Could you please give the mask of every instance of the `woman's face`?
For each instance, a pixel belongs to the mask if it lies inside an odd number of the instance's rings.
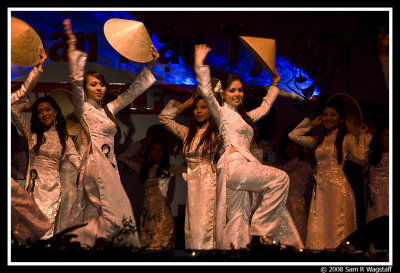
[[[231,84],[226,91],[225,89],[224,91],[221,95],[225,102],[233,106],[239,106],[241,103],[243,99],[243,88],[242,83],[238,80],[236,80],[231,83]]]
[[[322,117],[322,123],[325,128],[329,131],[331,131],[339,127],[339,125],[344,121],[344,117],[343,119],[334,108],[330,107],[326,107],[323,112]]]
[[[91,75],[87,75],[86,87],[85,85],[87,97],[99,103],[103,100],[106,91],[106,87],[100,80],[95,77]]]
[[[41,123],[47,128],[48,128],[53,124],[56,117],[57,112],[56,111],[53,107],[50,102],[42,102],[38,104],[37,111],[37,116]]]
[[[208,108],[204,100],[205,99],[200,99],[196,104],[194,109],[193,112],[194,117],[197,122],[201,124],[209,120],[210,116],[210,113]]]
[[[158,162],[162,160],[163,156],[163,148],[162,144],[158,142],[154,142],[151,146],[149,154],[150,158],[152,162]]]

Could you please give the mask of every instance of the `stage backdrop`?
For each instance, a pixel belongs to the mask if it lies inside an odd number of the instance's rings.
[[[88,60],[90,66],[103,72],[109,82],[128,82],[139,73],[143,65],[126,59],[113,49],[106,39],[103,30],[104,23],[111,18],[117,18],[142,21],[150,33],[154,45],[161,55],[153,70],[158,81],[163,84],[196,85],[195,75],[193,69],[193,49],[195,44],[206,43],[211,46],[212,50],[207,58],[207,63],[211,65],[213,74],[219,75],[223,72],[234,72],[239,74],[246,84],[257,86],[265,86],[269,84],[271,75],[255,61],[238,37],[240,35],[256,36],[276,39],[276,35],[266,30],[260,31],[256,34],[246,33],[246,25],[228,23],[224,24],[218,23],[214,26],[205,23],[212,17],[219,15],[214,12],[174,11],[161,11],[143,14],[132,11],[66,11],[62,10],[48,11],[12,11],[11,15],[23,20],[33,27],[41,38],[49,58],[45,64],[46,71],[42,76],[42,81],[68,82],[68,77],[65,64],[67,60],[62,23],[63,19],[70,18],[78,41],[77,47],[88,52]],[[304,71],[281,53],[278,39],[277,46],[276,66],[282,78],[280,87],[289,94],[302,96],[300,89],[310,86],[314,81]],[[16,66],[12,66],[12,81],[24,79],[29,69]],[[295,83],[295,77],[301,77],[305,81]],[[242,15],[251,16],[252,12],[242,12]],[[316,85],[314,94],[319,94],[318,88]],[[176,20],[171,21],[171,16],[176,16]],[[253,12],[257,16],[263,15],[258,12]],[[189,26],[184,20],[190,20]],[[203,32],[210,29],[209,33]]]

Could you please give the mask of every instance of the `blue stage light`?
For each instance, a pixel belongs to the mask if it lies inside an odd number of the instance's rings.
[[[50,40],[49,33],[63,30],[60,24],[65,18],[71,18],[73,29],[80,32],[87,33],[95,33],[98,39],[97,50],[98,58],[96,64],[136,74],[140,72],[144,64],[136,63],[129,61],[121,61],[119,55],[106,40],[103,31],[103,26],[106,21],[112,18],[118,18],[132,20],[136,20],[130,14],[125,11],[56,11],[12,11],[10,16],[15,16],[25,21],[29,24],[37,31],[43,32],[45,37],[45,47],[46,51],[53,44],[63,42],[60,40]],[[271,76],[263,67],[257,76],[250,76],[249,72],[254,66],[252,55],[243,47],[238,50],[239,65],[229,65],[226,57],[217,49],[213,50],[207,57],[207,63],[214,67],[227,73],[232,72],[239,74],[245,84],[256,86],[268,86]],[[293,72],[293,68],[289,61],[282,56],[276,55],[276,66],[280,74],[281,80],[278,86],[281,90],[291,95],[297,96],[301,99],[304,95],[300,90],[312,86],[313,82],[300,68],[296,68],[296,73]],[[192,64],[187,64],[180,55],[179,62],[175,63],[170,62],[166,64],[156,63],[152,70],[157,80],[165,84],[172,84],[193,85],[197,84]],[[11,81],[19,81],[26,77],[32,67],[20,67],[13,65],[11,67]],[[157,50],[166,45],[158,41],[158,37],[155,34],[151,33],[153,44]],[[312,96],[319,94],[318,88],[315,86]],[[172,57],[170,50],[165,53],[166,58]],[[53,61],[48,59],[44,65],[48,64]],[[299,79],[307,79],[300,82]],[[301,78],[298,77],[301,72]],[[298,79],[296,83],[295,78]]]

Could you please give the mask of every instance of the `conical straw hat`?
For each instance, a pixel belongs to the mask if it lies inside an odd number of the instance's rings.
[[[67,131],[69,136],[79,136],[82,132],[82,128],[79,121],[76,117],[74,113],[71,113],[71,114],[66,117],[65,116]]]
[[[28,24],[24,21],[20,19],[15,17],[11,17],[11,63],[15,65],[22,66],[34,66],[40,62],[40,57],[38,53],[39,46],[43,46],[42,42],[39,36],[33,28]]]
[[[360,134],[360,130],[363,123],[362,111],[361,110],[358,103],[357,102],[352,96],[345,93],[337,93],[333,95],[327,100],[327,104],[335,101],[339,101],[343,104],[345,112],[345,122],[348,133],[349,133],[353,134],[357,139]]]
[[[275,39],[264,38],[247,36],[239,36],[248,50],[249,50],[255,59],[262,64],[265,69],[272,74],[274,73],[275,69],[276,44]]]
[[[135,62],[144,63],[151,61],[153,57],[150,51],[150,46],[152,45],[152,41],[147,30],[142,22],[132,20],[122,19],[113,18],[108,20],[104,25],[104,33],[107,40],[114,49],[119,53],[128,59]]]
[[[66,89],[58,88],[54,89],[50,92],[50,96],[54,98],[56,101],[61,110],[62,114],[66,120],[66,125],[68,133],[71,136],[75,136],[80,134],[82,130],[81,126],[79,121],[75,115],[72,100],[72,93]]]
[[[74,110],[72,100],[72,93],[69,91],[65,89],[60,88],[52,89],[49,95],[55,99],[62,112],[62,115],[65,117],[74,112]]]

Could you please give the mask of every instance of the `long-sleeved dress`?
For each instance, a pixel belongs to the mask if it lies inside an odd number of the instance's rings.
[[[226,103],[220,106],[213,93],[210,81],[210,71],[208,65],[195,68],[197,81],[202,95],[218,127],[224,151],[217,164],[217,202],[216,223],[217,249],[244,248],[248,245],[252,236],[268,236],[284,244],[302,248],[303,244],[292,219],[286,207],[286,201],[289,185],[289,179],[286,173],[278,169],[264,165],[251,153],[250,144],[254,133],[252,128],[241,117],[236,108]],[[267,114],[272,104],[278,95],[279,91],[276,87],[270,87],[260,106],[247,114],[255,122]],[[231,145],[235,147],[238,152],[229,153]]]
[[[44,236],[53,227],[46,216],[44,215],[35,202],[32,195],[28,194],[22,186],[11,177],[11,186],[10,184],[11,192],[11,229],[20,244],[25,244],[28,238],[34,241]],[[20,89],[11,94],[11,105],[19,101],[23,97],[30,92],[30,90],[34,87],[40,76],[40,71],[35,67],[34,67],[23,84]]]
[[[88,222],[86,226],[72,231],[78,235],[77,239],[82,244],[93,246],[97,238],[103,238],[116,244],[134,247],[140,247],[136,224],[130,201],[121,183],[117,162],[114,152],[114,136],[117,131],[115,123],[107,117],[105,110],[94,101],[86,98],[83,85],[84,71],[87,57],[87,53],[77,50],[68,50],[70,78],[72,84],[74,112],[81,124],[88,141],[88,146],[82,161],[79,177],[77,198],[70,215],[69,225],[77,225]],[[115,115],[150,87],[156,81],[150,70],[145,67],[128,89],[107,105],[110,112]],[[119,233],[127,231],[126,235],[120,238]]]
[[[77,152],[72,139],[68,137],[64,154],[62,154],[62,146],[59,139],[57,131],[54,125],[44,132],[45,141],[41,146],[37,154],[33,149],[37,142],[37,138],[36,134],[31,132],[30,126],[21,114],[23,110],[29,108],[31,104],[28,96],[32,82],[28,88],[24,88],[25,93],[21,92],[16,93],[17,97],[12,103],[12,118],[16,127],[22,131],[28,143],[29,153],[29,161],[25,185],[26,190],[34,180],[34,191],[32,192],[33,198],[38,207],[49,220],[53,227],[44,235],[42,239],[46,239],[53,236],[57,216],[61,201],[61,188],[60,171],[63,157],[66,156],[74,165],[77,170],[81,162],[79,153]],[[35,179],[30,176],[32,170],[36,170],[37,176]],[[33,82],[38,80],[34,77]]]
[[[306,245],[307,248],[318,250],[331,249],[338,247],[340,243],[356,229],[356,211],[354,194],[350,184],[342,169],[342,164],[338,164],[337,159],[337,155],[334,143],[337,135],[338,129],[334,129],[329,135],[325,136],[324,140],[317,148],[315,152],[315,156],[317,163],[315,179],[316,183],[313,190],[308,219]],[[359,160],[364,160],[366,155],[371,135],[361,134],[358,143],[356,138],[352,134],[347,134],[343,140],[343,161],[350,154],[355,158]],[[300,145],[310,149],[316,144],[316,137],[304,135],[313,128],[311,119],[305,118],[294,130],[289,133],[289,138]]]
[[[71,210],[76,198],[77,194],[77,181],[79,169],[75,167],[73,163],[67,158],[69,157],[64,156],[61,163],[60,173],[61,189],[61,197],[60,205],[56,219],[54,232],[56,234],[63,231],[64,229],[68,228],[68,222]],[[80,150],[80,155],[82,154]]]
[[[168,203],[167,194],[171,177],[181,174],[186,170],[186,166],[171,165],[169,169],[171,176],[163,178],[157,176],[156,173],[159,165],[155,163],[149,170],[149,176],[143,185],[145,191],[143,204],[141,208],[140,225],[140,236],[139,236],[142,247],[148,250],[153,250],[172,249],[173,245],[174,220]],[[131,159],[138,154],[142,149],[140,142],[135,142],[119,156],[119,160],[131,168],[135,173],[140,174],[141,165]]]
[[[369,222],[373,220],[382,216],[389,216],[389,153],[385,151],[382,155],[381,161],[377,167],[371,166],[369,170],[369,185],[371,196],[372,201],[372,205],[367,205],[366,218],[366,222]]]
[[[187,196],[185,214],[185,249],[207,250],[216,248],[216,235],[215,222],[216,200],[216,173],[213,161],[216,150],[208,151],[203,155],[204,146],[196,150],[196,148],[206,128],[199,128],[193,139],[190,151],[184,154],[186,160],[188,165],[186,174],[182,174],[187,184]],[[180,102],[171,99],[159,115],[159,122],[184,142],[186,139],[189,131],[188,127],[178,123],[172,120],[183,111],[176,107]],[[213,143],[217,139],[214,137]]]
[[[24,97],[30,93],[35,86],[40,77],[40,76],[42,72],[35,66],[36,67],[33,67],[28,76],[24,82],[18,90],[13,92],[11,95],[11,105],[19,101]]]

